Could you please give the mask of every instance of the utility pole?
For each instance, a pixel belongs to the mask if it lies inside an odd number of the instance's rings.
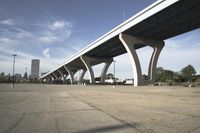
[[[13,82],[12,86],[14,89],[15,76],[14,75],[15,71],[14,73],[15,67],[15,57],[18,55],[14,54],[12,56],[14,57],[13,62]]]
[[[114,80],[113,79],[114,86],[113,87],[117,86],[116,85],[115,70],[115,62],[117,61],[113,60],[113,64],[114,68],[113,72]]]

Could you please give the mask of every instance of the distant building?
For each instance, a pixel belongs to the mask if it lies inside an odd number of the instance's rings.
[[[34,79],[38,79],[39,77],[39,69],[40,63],[39,59],[33,59],[31,62],[31,78]]]

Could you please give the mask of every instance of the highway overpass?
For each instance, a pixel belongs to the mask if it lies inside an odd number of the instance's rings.
[[[77,71],[82,70],[79,79],[79,83],[83,82],[84,75],[86,71],[89,71],[90,83],[95,84],[95,76],[92,66],[102,63],[105,64],[102,70],[101,77],[101,82],[105,82],[105,76],[108,69],[113,60],[113,57],[128,53],[131,62],[133,74],[134,82],[134,86],[138,86],[156,82],[155,81],[155,75],[158,58],[161,51],[165,44],[163,41],[170,38],[198,28],[200,27],[200,0],[159,0],[154,3],[140,12],[130,18],[124,22],[84,48],[77,53],[68,60],[41,77],[41,79],[46,79],[47,83],[58,79],[66,80],[66,78],[69,74],[72,85],[74,81],[74,75]],[[149,80],[144,80],[142,76],[142,72],[139,59],[136,50],[144,47],[149,46],[153,48],[153,52],[150,60],[148,74]]]

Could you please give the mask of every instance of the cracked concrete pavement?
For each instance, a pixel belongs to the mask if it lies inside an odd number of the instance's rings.
[[[170,133],[200,133],[200,88],[196,87],[195,88],[173,87],[155,87],[151,86],[145,87],[121,86],[117,86],[114,88],[111,86],[88,86],[66,85],[53,85],[31,84],[16,84],[15,88],[11,88],[9,84],[0,84],[0,133],[79,133]]]

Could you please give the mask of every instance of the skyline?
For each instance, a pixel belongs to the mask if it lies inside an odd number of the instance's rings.
[[[118,1],[113,4],[115,0],[105,1],[95,1],[87,0],[83,2],[79,0],[81,6],[77,7],[77,2],[60,0],[57,2],[53,2],[45,3],[45,1],[35,1],[28,4],[26,0],[21,0],[17,2],[11,2],[11,0],[4,0],[0,2],[0,11],[4,13],[0,15],[0,53],[0,68],[1,72],[11,73],[12,69],[12,61],[14,57],[10,56],[14,53],[18,55],[16,59],[16,72],[23,74],[25,71],[25,67],[29,68],[28,72],[30,73],[30,69],[31,59],[40,59],[41,63],[40,68],[42,72],[48,71],[61,64],[90,43],[94,41],[104,34],[124,21],[124,9],[126,13],[125,19],[127,19],[151,4],[156,0],[144,1],[133,1],[129,0],[123,1]],[[200,30],[198,29],[191,32],[186,33],[170,39],[165,40],[165,46],[158,60],[158,66],[175,71],[177,71],[189,64],[193,65],[200,75],[200,61],[198,60],[200,45],[198,38]],[[132,78],[132,74],[131,65],[127,54],[125,54],[115,58],[116,62],[116,76],[123,78]],[[149,48],[143,48],[138,51],[143,73],[147,73],[147,69],[150,56],[152,50]],[[98,73],[94,76],[100,75],[99,67],[103,65],[98,65],[93,68]],[[108,73],[113,71],[112,65],[109,69]],[[102,11],[101,5],[105,5]],[[12,8],[16,10],[8,10]],[[37,6],[39,9],[35,10]],[[118,9],[117,11],[113,9]]]

